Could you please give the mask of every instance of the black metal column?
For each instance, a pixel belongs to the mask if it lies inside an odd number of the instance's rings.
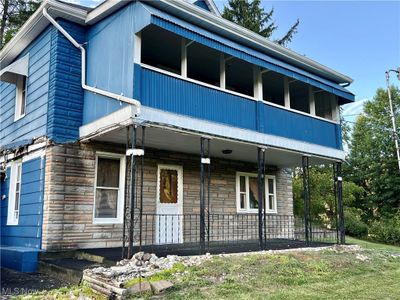
[[[201,159],[200,164],[200,251],[202,254],[205,253],[206,245],[206,230],[207,232],[207,245],[209,245],[210,220],[210,216],[209,212],[210,208],[210,182],[211,178],[210,157],[210,140],[207,138],[201,137],[200,142]],[[206,224],[206,213],[207,215],[207,227]],[[208,168],[207,171],[204,169]]]
[[[136,164],[135,157],[133,151],[131,151],[130,156],[131,165],[130,172],[130,213],[128,243],[128,249],[127,258],[131,258],[133,254],[133,246],[134,224],[135,203],[136,189],[135,191],[136,186]],[[135,148],[136,142],[136,126],[132,126],[131,137],[131,144],[132,148],[128,150],[128,151]]]
[[[310,233],[311,229],[310,220],[310,193],[309,172],[309,159],[307,156],[303,156],[302,159],[303,181],[303,186],[304,208],[304,219],[305,235],[306,245],[309,246],[310,244]]]
[[[127,230],[126,226],[127,227],[129,228],[130,213],[129,209],[129,205],[130,199],[129,194],[125,190],[124,209],[123,225],[122,244],[122,248],[121,259],[127,258],[126,257],[126,244],[128,241],[127,234],[126,236]],[[126,151],[131,148],[130,143],[130,127],[127,127],[127,134]],[[125,187],[127,187],[129,182],[128,177],[129,176],[125,176]],[[126,162],[126,170],[128,170],[128,159]]]
[[[340,162],[339,161],[336,165],[337,185],[337,195],[338,199],[339,215],[339,230],[340,244],[345,244],[345,235],[344,214],[343,198],[342,185],[342,166]]]
[[[143,191],[144,169],[144,165],[145,137],[145,127],[140,127],[142,128],[141,143],[140,148],[142,151],[138,154],[142,154],[140,156],[140,166],[141,164],[140,173],[140,204],[139,215],[140,219],[139,226],[139,244],[140,250],[138,251],[141,251],[143,234],[142,235],[143,225]]]
[[[265,149],[259,147],[257,156],[258,168],[258,216],[259,246],[262,251],[265,247],[265,240],[266,236],[265,227],[266,226],[265,221],[265,212],[263,206],[264,206],[265,190]]]
[[[336,243],[339,244],[339,231],[338,212],[337,193],[337,183],[336,170],[336,166],[334,162],[333,167],[333,184],[334,202],[334,212],[335,220],[336,238]]]

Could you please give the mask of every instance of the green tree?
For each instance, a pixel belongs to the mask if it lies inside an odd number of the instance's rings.
[[[229,0],[227,6],[225,6],[222,16],[226,19],[244,27],[267,38],[271,38],[273,33],[275,32],[278,27],[272,18],[274,11],[273,7],[270,11],[265,11],[260,4],[260,0],[255,0],[251,1],[247,0]],[[282,38],[275,40],[276,43],[285,46],[291,41],[299,26],[299,20],[297,20]]]
[[[390,217],[400,211],[400,173],[398,169],[395,147],[392,136],[390,115],[387,92],[383,89],[378,89],[373,100],[369,101],[365,104],[363,114],[359,116],[354,127],[351,142],[350,149],[348,172],[351,180],[359,186],[363,187],[364,191],[356,201],[356,205],[364,211],[366,219],[365,221],[370,221],[375,218]],[[395,110],[397,117],[397,124],[400,124],[400,89],[393,87],[391,89]]]
[[[14,36],[19,29],[37,9],[40,6],[41,0],[0,0],[1,15],[0,26],[0,47],[3,48],[8,41]]]

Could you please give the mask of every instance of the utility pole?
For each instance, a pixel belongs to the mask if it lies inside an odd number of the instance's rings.
[[[399,170],[400,172],[400,157],[399,138],[398,133],[396,127],[395,117],[393,105],[391,96],[390,85],[389,78],[390,80],[390,72],[392,72],[397,73],[397,77],[400,81],[400,67],[396,69],[398,70],[391,69],[385,72],[386,76],[387,90],[389,101],[390,109],[391,113],[391,117],[393,129],[393,137],[395,144],[397,155],[398,164]]]

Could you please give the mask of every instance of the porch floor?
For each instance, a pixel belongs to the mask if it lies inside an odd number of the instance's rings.
[[[133,246],[133,253],[141,251],[153,253],[160,257],[168,255],[178,255],[183,256],[200,254],[200,247],[199,243],[182,243],[184,244],[162,245],[148,245],[142,246],[140,250],[138,246]],[[249,241],[226,242],[210,242],[207,248],[207,243],[205,251],[213,254],[246,252],[251,251],[259,251],[259,247],[258,240],[247,240]],[[298,248],[308,247],[307,246],[305,241],[285,239],[271,239],[266,241],[266,246],[265,250],[278,250]],[[101,248],[85,249],[80,251],[94,255],[103,257],[109,261],[113,261],[115,262],[121,260],[122,247],[116,247],[114,248]],[[331,245],[334,243],[322,242],[310,242],[310,247],[318,247]]]

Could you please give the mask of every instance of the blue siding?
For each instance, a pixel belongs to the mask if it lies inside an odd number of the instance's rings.
[[[7,180],[1,184],[1,195],[5,195],[7,199],[0,202],[1,243],[3,245],[21,247],[27,247],[39,249],[41,248],[43,206],[44,186],[44,170],[45,158],[35,158],[22,164],[21,190],[20,213],[18,225],[7,226],[7,216],[9,189],[10,168],[7,169]]]
[[[15,85],[2,82],[0,84],[0,147],[11,143],[46,135],[47,112],[47,108],[49,85],[49,73],[51,40],[51,28],[47,28],[31,45],[27,47],[20,56],[21,57],[29,53],[29,75],[27,81],[26,115],[14,123],[16,89]]]
[[[47,129],[49,138],[58,143],[62,143],[74,141],[79,138],[79,128],[82,124],[83,104],[83,90],[81,86],[81,51],[75,47],[57,30],[53,26],[51,35],[52,39],[51,44],[51,51],[50,82]],[[80,43],[84,43],[85,39],[85,31],[83,27],[64,20],[58,20],[60,25]]]
[[[199,0],[193,3],[195,4],[195,5],[205,10],[210,11],[209,7],[208,6],[205,2],[204,0]]]
[[[199,85],[180,79],[140,67],[135,65],[136,72],[142,76],[135,76],[136,80],[135,85],[140,87],[138,97],[143,105],[175,113],[225,124],[236,127],[254,130],[264,133],[334,148],[341,149],[340,125],[321,120],[260,102]]]

